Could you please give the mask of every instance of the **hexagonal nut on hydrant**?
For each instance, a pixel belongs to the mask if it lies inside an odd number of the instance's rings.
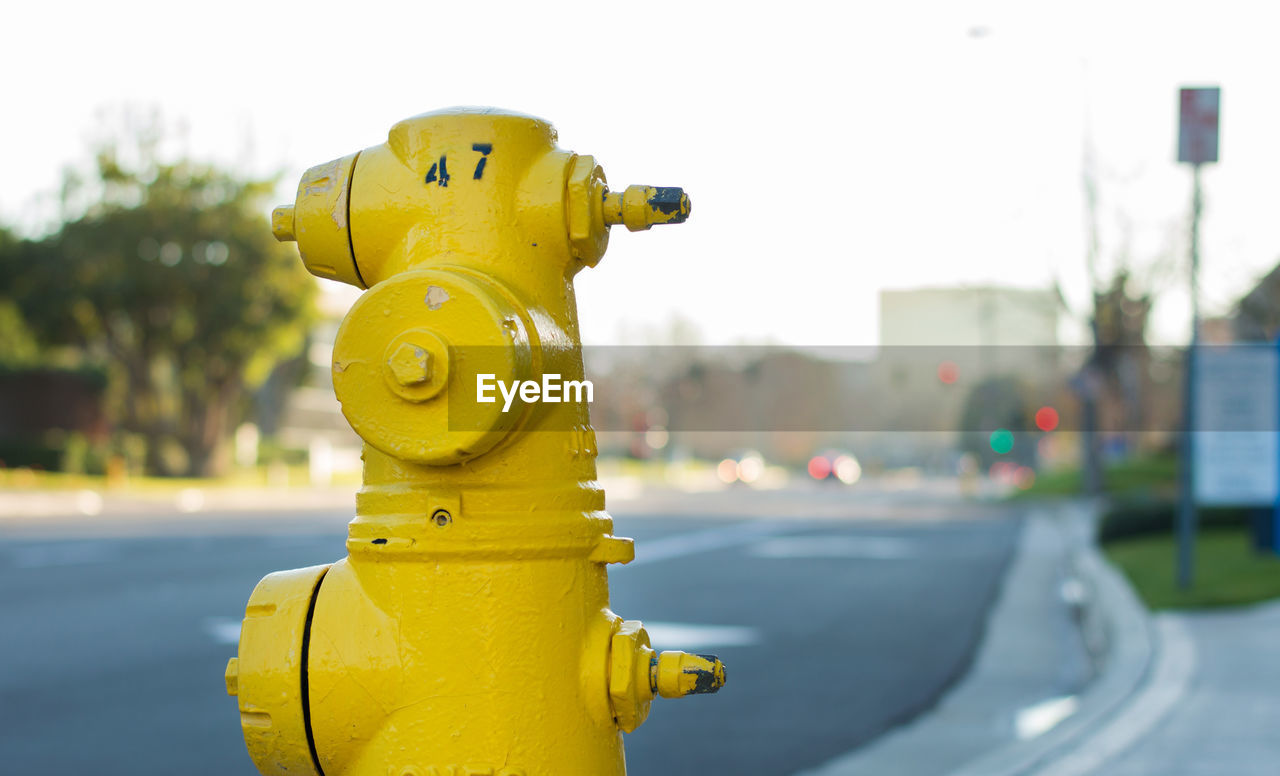
[[[232,657],[229,660],[224,673],[224,677],[227,694],[230,696],[237,696],[239,691],[238,676],[239,678],[239,664],[238,657]]]
[[[603,203],[607,188],[604,173],[593,157],[588,155],[580,155],[573,158],[566,180],[566,217],[571,253],[588,266],[595,266],[603,256],[608,244],[609,230],[604,218]]]
[[[424,383],[431,379],[431,353],[425,348],[414,343],[404,342],[399,345],[390,356],[387,363],[388,367],[398,383],[403,386],[412,386]]]
[[[655,657],[648,635],[640,621],[628,620],[621,623],[612,636],[608,678],[610,701],[618,727],[624,732],[633,732],[647,717],[655,694],[651,679],[651,665]]]
[[[649,636],[639,621],[623,621],[612,636],[609,669],[609,692],[616,723],[623,732],[633,732],[647,717],[654,697],[675,698],[698,694],[716,693],[726,682],[726,672],[723,664],[716,656],[667,651],[658,654],[651,648]]]

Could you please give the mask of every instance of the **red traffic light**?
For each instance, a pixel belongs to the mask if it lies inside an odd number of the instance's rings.
[[[943,361],[938,365],[937,372],[937,376],[940,382],[944,384],[949,385],[956,383],[958,378],[958,367],[956,363],[952,361]]]
[[[1048,406],[1043,406],[1035,414],[1035,424],[1042,432],[1049,432],[1055,430],[1058,426],[1060,421],[1058,412],[1052,407]]]

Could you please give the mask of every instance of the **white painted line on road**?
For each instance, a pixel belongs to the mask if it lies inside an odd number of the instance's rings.
[[[645,629],[649,633],[652,645],[657,649],[677,649],[687,651],[694,651],[715,647],[750,646],[760,642],[760,633],[756,628],[741,626],[706,625],[675,623],[671,622],[644,622]]]
[[[670,559],[752,543],[758,539],[796,528],[783,521],[750,521],[728,526],[653,539],[636,541],[636,558],[624,567],[633,567]]]
[[[750,521],[723,527],[637,542],[636,558],[626,566],[631,567],[689,555],[751,543],[763,537],[794,528],[783,522]],[[755,629],[739,626],[712,626],[660,622],[645,624],[654,645],[691,650],[713,646],[743,646],[758,643],[760,634]],[[210,617],[204,619],[203,628],[218,644],[238,644],[241,620],[222,617]]]
[[[636,542],[636,558],[626,566],[631,567],[750,543],[795,528],[785,522],[767,521],[750,521],[717,528]],[[723,626],[654,622],[645,625],[654,646],[691,650],[711,647],[744,646],[758,643],[760,639],[757,629],[741,626]],[[208,617],[203,622],[204,629],[217,643],[232,644],[239,642],[241,620],[222,617]]]
[[[689,624],[669,622],[646,622],[645,627],[655,648],[662,649],[679,649],[690,651],[715,647],[749,646],[761,642],[758,629],[742,626]],[[206,617],[202,624],[204,630],[218,644],[238,644],[242,620],[224,617]]]
[[[847,558],[881,560],[895,560],[915,557],[917,553],[911,543],[905,540],[885,537],[864,537],[841,535],[811,535],[805,536],[772,538],[753,545],[749,551],[753,557],[786,559],[803,558]]]
[[[216,643],[223,644],[238,644],[241,630],[241,620],[224,617],[207,617],[203,622],[203,628],[213,638]]]
[[[1155,619],[1161,647],[1152,674],[1147,684],[1111,723],[1079,743],[1074,751],[1042,770],[1036,772],[1038,776],[1083,776],[1094,772],[1106,763],[1124,752],[1156,726],[1185,696],[1196,669],[1197,661],[1195,646],[1183,620],[1179,616],[1166,614]]]
[[[1029,740],[1049,731],[1058,724],[1075,713],[1079,705],[1078,699],[1075,695],[1051,698],[1018,711],[1015,717],[1014,728],[1016,736],[1021,740]]]

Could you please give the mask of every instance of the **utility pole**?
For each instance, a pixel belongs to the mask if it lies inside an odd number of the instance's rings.
[[[1185,382],[1180,470],[1180,500],[1177,519],[1178,550],[1176,576],[1178,587],[1185,590],[1192,586],[1194,579],[1194,548],[1198,519],[1195,500],[1195,475],[1196,365],[1200,325],[1198,296],[1199,252],[1199,225],[1202,208],[1201,169],[1204,164],[1218,162],[1218,145],[1220,102],[1220,89],[1216,87],[1203,88],[1184,88],[1180,90],[1180,111],[1178,161],[1192,165],[1193,187],[1190,238],[1189,290],[1191,309],[1191,336],[1185,364]]]
[[[1178,587],[1185,590],[1192,586],[1194,574],[1194,546],[1198,520],[1194,491],[1195,419],[1196,383],[1196,356],[1199,343],[1200,320],[1198,298],[1199,251],[1199,223],[1202,203],[1201,192],[1201,164],[1196,162],[1193,166],[1193,190],[1190,235],[1190,259],[1189,278],[1191,313],[1191,338],[1185,361],[1183,421],[1180,472],[1180,498],[1177,523],[1178,537],[1177,578]]]

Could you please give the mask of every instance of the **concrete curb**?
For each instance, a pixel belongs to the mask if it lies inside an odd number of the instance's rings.
[[[1095,653],[1099,666],[1099,674],[1079,697],[1076,712],[1042,735],[1001,748],[952,772],[949,776],[1019,776],[1036,772],[1068,754],[1073,747],[1110,721],[1118,711],[1146,685],[1155,659],[1157,644],[1149,614],[1126,579],[1104,559],[1096,543],[1097,505],[1076,504],[1068,508],[1067,525],[1074,532],[1072,564],[1077,576],[1089,591],[1082,621],[1086,642]]]
[[[1197,661],[1195,644],[1183,619],[1177,615],[1161,614],[1155,620],[1159,644],[1158,656],[1141,688],[1126,702],[1121,713],[1109,716],[1103,723],[1089,730],[1088,734],[1074,740],[1068,751],[1059,752],[1048,762],[1034,771],[1035,776],[1084,776],[1095,773],[1118,759],[1159,725],[1162,721],[1184,698],[1195,673]]]
[[[1088,502],[1074,502],[1055,508],[1030,510],[1016,551],[988,618],[987,630],[967,672],[927,713],[861,748],[835,758],[801,776],[878,776],[889,772],[901,776],[1027,776],[1073,752],[1078,744],[1105,727],[1148,682],[1156,646],[1150,617],[1125,579],[1103,557],[1095,541],[1099,505]],[[1056,667],[1054,648],[1061,636],[1046,605],[1058,596],[1070,601],[1085,649],[1094,668],[1092,678],[1078,696],[1053,698],[1046,680]],[[1071,708],[1071,713],[1035,737],[1018,739],[1018,713],[1045,704]]]

